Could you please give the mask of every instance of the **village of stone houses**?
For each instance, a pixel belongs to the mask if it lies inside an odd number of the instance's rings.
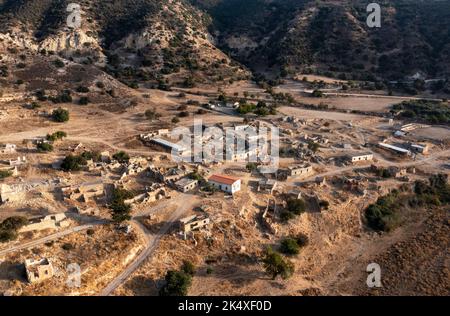
[[[37,43],[22,32],[0,33],[0,296],[207,296],[214,295],[237,296],[273,295],[288,296],[349,295],[448,295],[449,284],[450,126],[439,118],[448,117],[449,102],[444,94],[428,92],[436,80],[420,73],[404,79],[407,87],[422,79],[425,89],[415,96],[384,88],[369,89],[364,80],[338,79],[308,72],[268,81],[251,75],[246,67],[236,64],[204,38],[195,38],[194,49],[207,51],[198,61],[206,75],[192,72],[193,82],[183,82],[187,70],[159,77],[132,81],[124,71],[107,64],[116,57],[131,69],[142,56],[133,50],[138,41],[127,38],[123,48],[93,56],[102,50],[84,28],[59,32]],[[418,111],[406,116],[417,108],[428,111],[433,106],[434,120]],[[367,278],[379,268],[382,277]],[[210,69],[210,59],[222,61]]]

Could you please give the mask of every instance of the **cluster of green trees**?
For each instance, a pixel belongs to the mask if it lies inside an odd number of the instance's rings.
[[[57,132],[50,134],[47,135],[46,138],[49,141],[54,142],[58,140],[62,140],[63,138],[67,137],[67,133],[63,131],[57,131]]]
[[[401,190],[394,190],[387,195],[379,198],[376,203],[369,206],[365,211],[365,217],[369,227],[377,231],[383,231],[388,232],[393,230],[399,226],[402,222],[401,215],[401,211],[408,207],[421,207],[434,205],[435,206],[446,205],[450,204],[450,186],[448,183],[448,176],[443,174],[431,176],[428,182],[420,181],[416,181],[414,185],[414,192],[410,192],[402,186]]]
[[[253,113],[259,116],[275,115],[276,111],[275,107],[271,106],[269,106],[263,101],[259,101],[256,105],[251,103],[241,103],[237,110],[238,113],[244,115],[249,113]]]
[[[63,161],[61,166],[62,170],[69,172],[70,171],[80,171],[83,167],[87,165],[87,161],[89,160],[93,160],[95,162],[100,162],[101,160],[101,156],[99,152],[97,151],[86,151],[79,155],[73,155],[71,154],[65,157]]]
[[[413,119],[422,121],[426,122],[430,124],[450,124],[450,108],[446,102],[442,102],[421,100],[412,100],[393,105],[392,111],[400,118],[407,119]]]
[[[6,242],[11,241],[16,239],[18,235],[18,230],[25,225],[28,224],[28,220],[24,217],[14,216],[15,217],[10,217],[6,219],[1,223],[0,224],[0,242]]]
[[[64,158],[64,159],[61,166],[62,170],[67,171],[65,172],[73,171],[77,171],[81,170],[82,167],[87,165],[87,161],[85,158],[80,155],[69,155]]]
[[[113,159],[117,160],[120,163],[128,163],[130,159],[130,157],[127,153],[123,151],[120,151],[113,155]]]
[[[190,287],[192,282],[192,278],[196,272],[196,268],[192,263],[188,261],[184,261],[182,266],[180,270],[171,270],[166,273],[164,286],[160,289],[159,294],[161,296],[186,296]]]

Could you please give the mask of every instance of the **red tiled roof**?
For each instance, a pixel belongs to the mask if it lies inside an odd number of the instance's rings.
[[[241,180],[238,178],[228,176],[224,175],[212,175],[209,179],[208,181],[211,181],[228,185],[231,185],[237,181]]]

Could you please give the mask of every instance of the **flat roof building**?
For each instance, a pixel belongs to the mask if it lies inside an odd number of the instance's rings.
[[[188,149],[184,147],[161,138],[155,138],[150,141],[153,143],[164,148],[165,149],[178,155],[183,155],[187,153],[188,151]]]
[[[352,154],[348,156],[348,159],[353,163],[355,163],[365,161],[372,161],[374,157],[375,156],[371,153],[365,153],[363,154]]]
[[[379,143],[379,146],[382,148],[402,155],[409,156],[411,155],[411,152],[408,150],[404,148],[399,147],[392,145],[384,143]]]
[[[175,183],[176,188],[181,192],[185,193],[192,190],[198,186],[198,181],[193,179],[187,178],[183,178]]]

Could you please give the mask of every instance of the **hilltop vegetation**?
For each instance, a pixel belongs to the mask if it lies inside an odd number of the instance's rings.
[[[217,31],[219,46],[234,57],[256,69],[273,68],[282,76],[297,72],[321,74],[346,79],[360,80],[389,79],[399,79],[420,71],[432,77],[448,75],[450,71],[450,1],[384,1],[380,4],[382,8],[382,27],[370,29],[366,24],[367,15],[366,11],[367,1],[296,1],[284,0],[274,1],[252,0],[243,2],[238,0],[190,0],[195,4],[209,13],[212,17],[211,30]]]
[[[380,81],[401,79],[419,72],[431,78],[448,78],[450,71],[450,1],[382,1],[382,28],[369,28],[366,24],[367,14],[366,10],[367,2],[359,0],[334,1],[310,0],[174,0],[168,5],[164,0],[109,0],[101,1],[79,0],[83,13],[83,32],[91,41],[80,43],[68,57],[87,55],[84,62],[99,62],[100,56],[106,56],[108,72],[130,86],[137,87],[139,82],[149,82],[155,87],[169,89],[172,84],[192,88],[201,83],[228,82],[248,78],[249,74],[241,64],[253,69],[256,76],[260,73],[283,77],[300,73],[311,73],[350,80]],[[0,24],[4,33],[11,32],[19,38],[34,38],[39,43],[46,43],[59,33],[68,31],[65,25],[68,0],[5,0],[0,2]]]

